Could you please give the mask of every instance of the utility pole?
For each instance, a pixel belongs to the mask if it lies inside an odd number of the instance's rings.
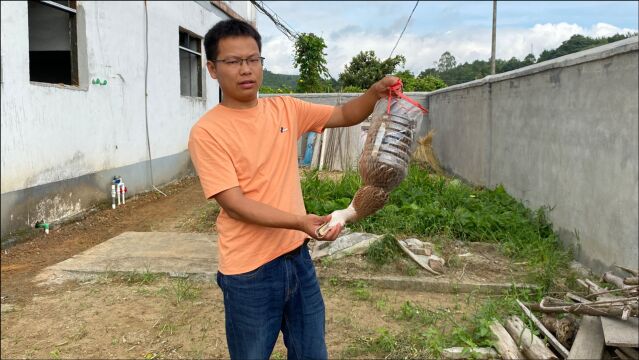
[[[493,12],[492,33],[492,40],[491,61],[491,74],[495,75],[496,69],[495,61],[496,45],[496,17],[497,1],[493,0]]]

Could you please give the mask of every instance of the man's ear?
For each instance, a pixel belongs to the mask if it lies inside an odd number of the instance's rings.
[[[215,66],[214,62],[210,61],[207,61],[207,68],[210,75],[213,79],[217,79],[216,69]]]

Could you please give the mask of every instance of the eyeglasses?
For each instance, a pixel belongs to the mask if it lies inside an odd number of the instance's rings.
[[[248,58],[233,58],[225,59],[213,60],[213,62],[220,62],[230,67],[234,68],[238,68],[242,66],[243,62],[246,62],[249,67],[255,68],[259,67],[263,65],[264,57],[250,57]]]

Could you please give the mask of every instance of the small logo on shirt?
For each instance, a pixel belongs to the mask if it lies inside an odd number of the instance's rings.
[[[280,127],[280,132],[283,133],[289,130],[287,129],[289,128],[284,127]]]

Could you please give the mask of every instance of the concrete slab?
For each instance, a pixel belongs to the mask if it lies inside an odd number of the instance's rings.
[[[171,276],[187,276],[211,278],[217,270],[218,259],[217,254],[217,235],[212,234],[192,233],[157,232],[125,232],[68,259],[45,269],[34,279],[40,283],[58,283],[68,279],[88,276],[111,271],[116,272],[146,272],[169,274]]]

